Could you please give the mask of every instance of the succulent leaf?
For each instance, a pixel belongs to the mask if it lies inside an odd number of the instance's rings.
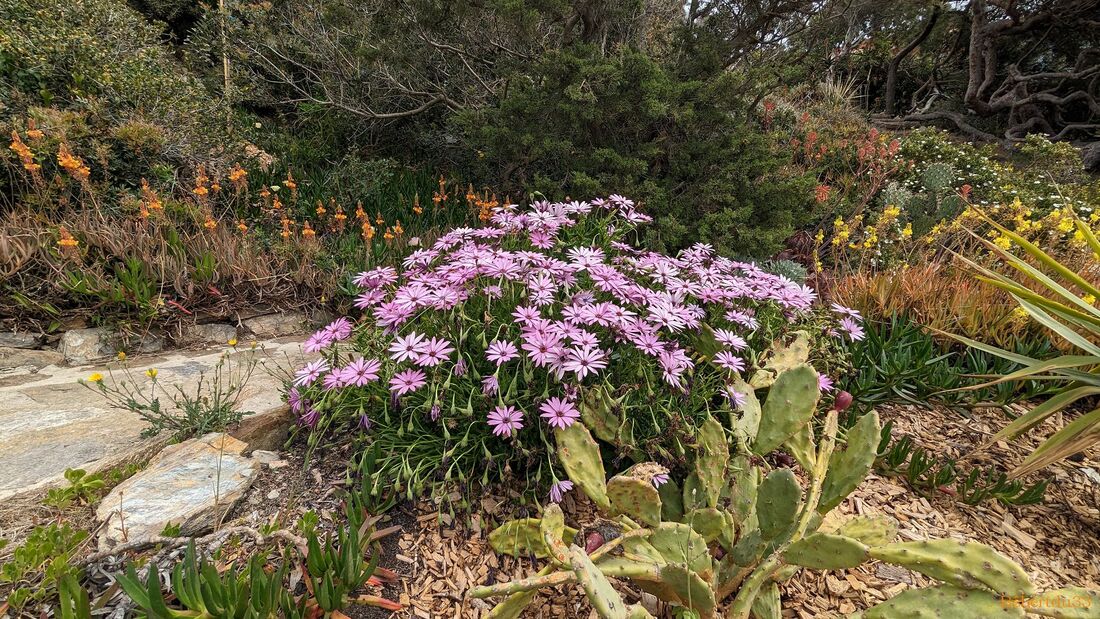
[[[878,416],[875,411],[871,411],[860,418],[847,433],[847,447],[842,451],[834,451],[829,462],[829,467],[822,490],[821,500],[818,506],[818,511],[824,513],[834,508],[859,485],[870,471],[876,458],[877,447],[881,437],[881,429]]]
[[[548,557],[548,551],[542,537],[541,528],[541,519],[535,518],[525,518],[506,522],[490,533],[488,542],[497,553],[520,557],[534,556],[538,558],[544,558]],[[563,540],[570,540],[576,535],[577,530],[570,527],[563,527],[561,536]]]
[[[1005,607],[999,598],[986,591],[960,588],[948,585],[943,585],[935,587],[908,590],[867,610],[863,615],[864,619],[897,619],[902,618],[925,619],[954,619],[970,617],[997,617],[1006,619],[1025,616],[1023,609],[1017,608]]]
[[[599,448],[589,431],[583,423],[574,423],[567,427],[555,430],[555,434],[558,458],[571,481],[581,488],[598,507],[605,511],[611,507],[606,490],[606,475]]]
[[[1036,589],[1022,568],[987,545],[948,539],[938,539],[923,541],[895,543],[870,548],[870,554],[872,558],[899,565],[952,585],[968,589],[987,588],[1001,594],[1013,596],[1035,594]]]
[[[855,539],[840,535],[824,533],[816,533],[790,544],[782,559],[787,563],[814,569],[847,569],[857,567],[869,558],[867,546]]]
[[[617,475],[607,482],[606,490],[610,503],[609,514],[614,515],[626,515],[651,526],[657,526],[661,521],[662,502],[658,490],[650,481],[638,477],[623,475]]]
[[[752,452],[758,455],[765,455],[776,449],[808,423],[813,415],[820,394],[817,374],[810,365],[801,364],[778,375],[770,389],[762,408],[760,426],[755,440],[752,445]]]
[[[768,474],[761,483],[758,489],[756,507],[756,513],[762,538],[766,541],[773,540],[790,530],[798,517],[801,501],[801,489],[792,471],[788,469],[777,469]]]

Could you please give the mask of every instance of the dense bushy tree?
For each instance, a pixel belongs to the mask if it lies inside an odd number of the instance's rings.
[[[809,179],[783,172],[790,158],[774,147],[748,118],[738,93],[739,83],[730,73],[707,80],[681,78],[642,52],[628,48],[608,57],[589,45],[546,54],[525,82],[516,83],[497,105],[460,114],[455,121],[462,143],[475,155],[462,165],[517,192],[529,187],[552,197],[600,195],[617,192],[643,200],[658,222],[648,238],[657,248],[676,249],[702,239],[733,255],[765,255],[776,251],[801,222],[813,192]]]

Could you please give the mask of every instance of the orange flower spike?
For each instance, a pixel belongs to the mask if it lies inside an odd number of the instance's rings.
[[[233,184],[239,188],[242,188],[246,181],[245,180],[247,176],[247,172],[237,163],[228,174],[228,178]]]
[[[396,220],[396,224],[392,227],[396,236],[400,236],[403,234],[404,230],[401,224],[400,220]]]
[[[309,240],[314,239],[316,233],[308,220],[304,222],[302,231],[301,232],[302,236]]]
[[[217,221],[211,216],[208,215],[206,220],[204,224],[203,224],[206,229],[210,231],[214,231],[218,225]]]
[[[241,234],[245,234],[248,229],[246,222],[242,219],[237,222],[237,228]]]
[[[58,246],[63,248],[70,247],[76,247],[79,245],[79,241],[73,237],[66,228],[63,226],[59,228],[59,234],[60,238],[58,242]]]
[[[90,176],[90,170],[79,157],[72,154],[67,144],[63,143],[59,146],[58,156],[58,163],[63,168],[73,177],[82,182],[86,182]]]
[[[365,212],[361,201],[357,201],[356,206],[355,217],[359,220],[366,220],[367,217]]]
[[[382,217],[380,213],[381,212],[376,212],[376,216],[375,223],[380,226],[384,225],[385,221]]]
[[[319,218],[323,217],[327,213],[327,209],[324,206],[322,201],[318,199],[317,204],[315,211]]]
[[[27,118],[27,130],[26,132],[29,138],[36,141],[41,139],[45,136],[44,132],[38,129],[33,118]]]
[[[272,203],[272,208],[276,210],[280,210],[282,207],[282,203],[278,196],[275,196]]]

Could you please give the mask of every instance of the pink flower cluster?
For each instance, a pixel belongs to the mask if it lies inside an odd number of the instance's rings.
[[[463,379],[486,397],[501,397],[501,376],[538,370],[553,378],[561,392],[537,403],[542,418],[554,428],[566,427],[578,419],[577,386],[606,379],[617,364],[651,364],[656,375],[674,390],[685,390],[697,362],[691,346],[704,322],[714,328],[714,338],[722,348],[713,358],[714,367],[729,376],[746,371],[747,337],[759,326],[757,310],[770,305],[792,322],[809,313],[817,298],[812,289],[749,264],[720,256],[708,245],[698,244],[674,256],[638,250],[618,240],[635,225],[650,219],[625,198],[611,195],[608,199],[559,203],[536,202],[524,210],[512,204],[497,208],[486,228],[455,228],[405,258],[402,272],[384,266],[358,274],[353,281],[361,290],[354,304],[368,314],[362,319],[368,329],[380,328],[389,340],[382,344],[389,359],[357,359],[334,369],[325,358],[306,365],[295,374],[294,386],[305,389],[320,379],[324,391],[365,386],[385,375],[394,398],[409,395],[435,380],[461,379],[474,366],[479,380]],[[486,417],[495,434],[509,437],[524,427],[524,412],[514,403],[500,402]],[[353,324],[343,317],[314,334],[304,346],[308,352],[324,351],[351,337]],[[858,313],[837,306],[833,334],[859,340],[863,335]],[[472,351],[473,336],[490,331],[496,336]],[[434,385],[424,410],[440,411]],[[727,396],[736,404],[739,395],[730,390]]]

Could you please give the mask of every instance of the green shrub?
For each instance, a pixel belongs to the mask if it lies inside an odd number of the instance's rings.
[[[124,128],[130,120],[148,123],[145,113],[155,113],[156,132],[175,150],[191,152],[216,147],[219,136],[211,135],[210,120],[224,118],[215,99],[178,65],[162,42],[162,28],[145,20],[121,0],[0,0],[0,98],[9,104],[0,114],[21,113],[33,105],[54,105],[84,111],[115,126]]]
[[[534,189],[552,199],[618,193],[640,200],[657,221],[646,237],[650,247],[673,252],[702,240],[727,255],[766,256],[776,252],[793,232],[806,223],[814,179],[789,169],[790,155],[741,115],[736,81],[725,76],[704,80],[685,79],[644,53],[629,48],[605,57],[593,48],[581,47],[547,54],[532,69],[533,77],[512,83],[506,96],[493,106],[459,113],[454,123],[463,148],[472,155],[462,164],[479,178],[515,195]]]

